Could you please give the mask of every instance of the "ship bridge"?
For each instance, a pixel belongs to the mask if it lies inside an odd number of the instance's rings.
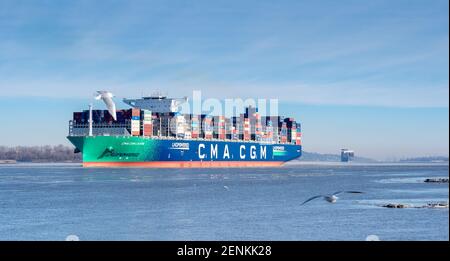
[[[135,108],[141,108],[139,109],[149,110],[153,112],[158,113],[178,112],[178,107],[182,104],[188,101],[188,97],[180,98],[168,98],[165,96],[157,95],[159,96],[151,96],[143,97],[139,99],[123,99],[123,102]]]

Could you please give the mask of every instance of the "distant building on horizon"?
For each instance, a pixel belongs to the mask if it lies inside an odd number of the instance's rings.
[[[354,156],[354,152],[353,150],[345,149],[341,149],[341,162],[348,162],[352,160]]]

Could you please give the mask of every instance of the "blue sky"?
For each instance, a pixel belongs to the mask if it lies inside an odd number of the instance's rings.
[[[73,110],[84,110],[94,91],[107,88],[120,97],[132,97],[158,90],[166,91],[173,96],[190,96],[194,89],[202,90],[204,97],[279,98],[281,107],[280,113],[294,116],[303,123],[305,150],[332,153],[343,147],[354,148],[359,155],[381,159],[428,155],[448,155],[449,112],[449,4],[447,0],[417,1],[217,1],[8,1],[0,0],[0,105],[2,125],[0,129],[0,145],[66,144],[67,123]]]

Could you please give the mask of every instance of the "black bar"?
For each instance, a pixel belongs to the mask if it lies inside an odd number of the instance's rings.
[[[197,249],[195,257],[204,259],[206,256],[199,249],[211,248],[208,258],[235,258],[240,256],[258,258],[294,257],[299,258],[318,258],[322,257],[331,258],[349,257],[358,258],[382,258],[386,257],[395,258],[416,258],[448,257],[449,242],[385,242],[381,241],[365,242],[316,242],[256,241],[252,242],[246,241],[203,241],[185,242],[181,241],[155,242],[92,242],[88,241],[60,242],[0,242],[0,256],[29,257],[36,257],[43,256],[60,258],[69,256],[73,258],[98,257],[104,257],[108,256],[116,258],[143,257],[180,257],[180,250],[183,256],[191,257],[184,250]],[[271,251],[266,251],[268,246]]]

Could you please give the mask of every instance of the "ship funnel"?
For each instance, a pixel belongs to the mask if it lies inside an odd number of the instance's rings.
[[[117,120],[116,111],[116,107],[114,101],[111,99],[115,96],[110,92],[106,91],[97,91],[97,93],[95,97],[96,100],[103,100],[109,112],[115,121]]]

